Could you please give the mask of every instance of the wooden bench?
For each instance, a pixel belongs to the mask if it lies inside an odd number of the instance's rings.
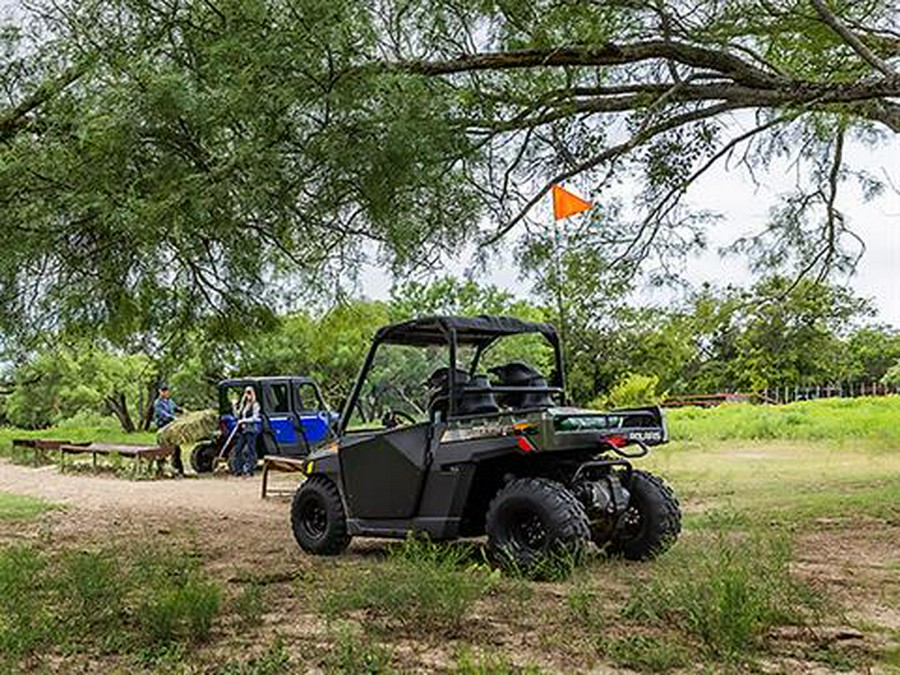
[[[305,467],[308,461],[304,458],[294,458],[281,456],[265,455],[262,459],[262,471],[261,498],[266,499],[268,492],[268,477],[270,471],[275,471],[287,473],[305,473]],[[282,490],[277,494],[287,494]]]
[[[59,448],[60,454],[91,454],[93,466],[97,468],[97,459],[99,455],[106,456],[113,455],[140,460],[158,461],[160,464],[171,456],[173,448],[168,446],[129,445],[102,443],[91,443],[86,445],[72,444],[61,444]]]

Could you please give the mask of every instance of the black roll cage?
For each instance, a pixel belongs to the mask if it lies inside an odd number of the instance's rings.
[[[224,397],[228,389],[252,386],[256,392],[257,400],[260,404],[262,414],[268,415],[269,411],[265,388],[268,384],[288,383],[289,399],[291,410],[299,411],[296,389],[300,386],[310,386],[313,390],[319,410],[328,410],[328,407],[317,381],[312,378],[305,376],[284,375],[286,376],[253,376],[230,378],[219,381],[217,385],[217,398],[219,415],[223,414],[224,407]]]
[[[562,350],[558,334],[553,326],[545,323],[526,322],[511,317],[495,316],[464,317],[438,316],[426,317],[384,327],[377,331],[355,383],[342,411],[338,435],[342,435],[346,430],[379,347],[383,344],[392,344],[423,347],[447,344],[449,351],[448,378],[448,419],[461,418],[455,411],[457,396],[463,392],[457,383],[456,372],[458,344],[475,345],[475,352],[468,373],[473,376],[484,352],[501,338],[522,334],[540,333],[554,350],[554,374],[550,387],[513,387],[509,386],[466,388],[466,393],[538,393],[543,392],[559,394],[561,404],[566,404],[566,384]]]

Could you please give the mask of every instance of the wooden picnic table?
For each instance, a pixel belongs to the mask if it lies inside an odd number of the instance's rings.
[[[84,446],[89,445],[89,442],[73,442],[68,440],[56,439],[24,438],[12,439],[12,446],[16,448],[33,450],[36,458],[45,460],[49,451],[60,451],[61,446],[65,445],[70,446]]]
[[[98,455],[110,456],[114,454],[119,456],[141,460],[154,460],[161,462],[172,456],[173,448],[169,446],[147,445],[131,445],[104,443],[91,443],[86,445],[72,444],[63,444],[58,447],[61,454],[91,454],[93,465],[96,469]]]

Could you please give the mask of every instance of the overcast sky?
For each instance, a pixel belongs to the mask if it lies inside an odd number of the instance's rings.
[[[795,185],[795,176],[783,167],[767,174],[757,173],[758,186],[742,170],[713,169],[690,189],[688,200],[694,206],[712,210],[722,215],[722,219],[709,228],[709,245],[706,251],[690,260],[685,271],[685,278],[694,286],[704,283],[748,285],[753,278],[744,260],[734,256],[721,257],[717,250],[740,237],[762,230],[778,194],[789,191]],[[879,312],[879,320],[900,326],[900,194],[889,187],[884,195],[870,202],[865,202],[852,179],[842,183],[838,205],[853,230],[865,240],[867,248],[854,275],[834,279],[849,284],[860,295],[872,299]],[[892,136],[881,148],[872,148],[855,143],[848,144],[845,155],[847,165],[854,169],[864,169],[879,177],[888,176],[895,187],[900,188],[900,139]],[[528,295],[530,283],[519,279],[511,260],[500,260],[491,274],[478,276],[478,281],[492,283],[521,295]],[[369,298],[386,298],[392,282],[386,273],[372,268],[363,275],[361,291]],[[448,264],[448,271],[461,276],[469,263],[465,255]],[[664,293],[657,290],[654,298],[645,292],[639,301],[652,302]],[[602,200],[597,200],[596,208],[602,210]],[[596,199],[591,194],[583,194],[587,199]],[[544,208],[549,209],[549,195]]]

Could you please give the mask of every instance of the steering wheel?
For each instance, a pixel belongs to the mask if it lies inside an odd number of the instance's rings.
[[[414,425],[417,421],[413,416],[403,411],[393,409],[389,409],[382,417],[381,421],[384,427],[388,429],[396,428],[400,423],[398,419],[399,417]]]

